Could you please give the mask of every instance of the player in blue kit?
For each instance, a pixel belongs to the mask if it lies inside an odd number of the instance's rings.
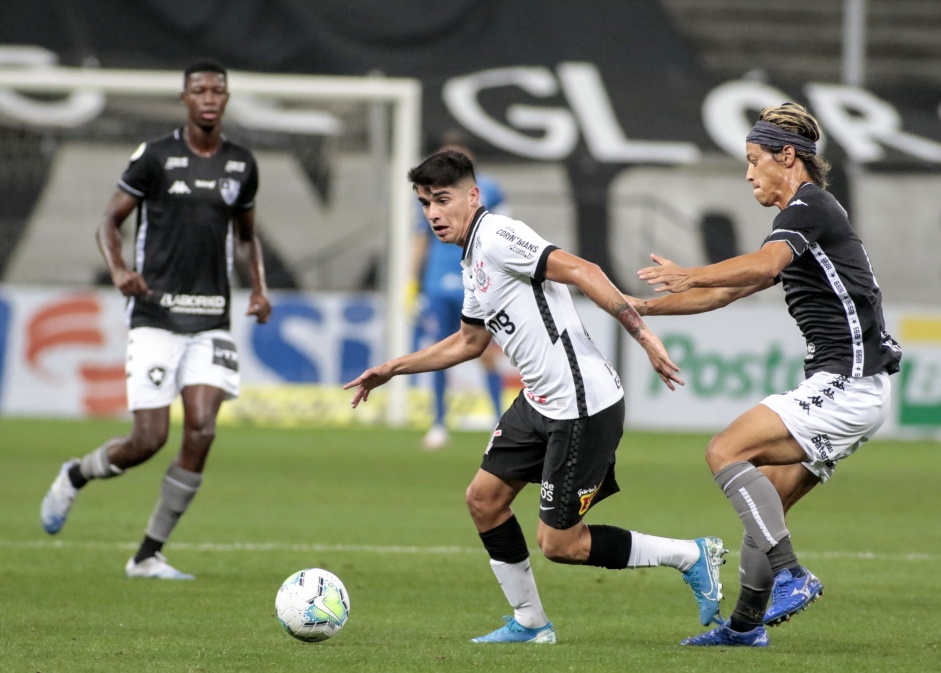
[[[78,493],[91,480],[113,478],[150,459],[168,441],[170,405],[179,393],[183,404],[183,438],[180,452],[163,477],[160,495],[137,553],[126,562],[126,576],[177,580],[194,578],[168,564],[162,553],[163,546],[202,484],[202,475],[215,434],[216,417],[223,401],[239,396],[238,353],[230,332],[230,278],[237,245],[246,260],[252,287],[247,314],[264,324],[272,313],[264,278],[261,247],[253,225],[259,173],[252,152],[226,139],[220,131],[229,96],[226,70],[215,61],[203,60],[185,69],[180,99],[189,113],[185,126],[164,137],[141,145],[131,158],[97,230],[97,241],[111,272],[113,284],[128,299],[127,394],[134,421],[130,435],[111,439],[84,457],[65,462],[44,499],[40,510],[43,529],[56,535],[64,525]],[[136,208],[137,216],[133,271],[122,259],[120,227]]]
[[[638,271],[639,278],[671,294],[645,301],[627,297],[643,316],[705,313],[781,282],[788,309],[806,339],[805,379],[795,390],[767,397],[710,440],[705,457],[715,479],[745,526],[740,565],[741,594],[729,621],[710,631],[684,640],[684,646],[768,646],[766,625],[777,625],[803,610],[823,592],[822,582],[797,560],[785,520],[788,510],[814,488],[831,477],[839,461],[851,455],[877,432],[890,412],[891,386],[888,376],[898,371],[902,350],[886,331],[879,289],[867,254],[840,203],[825,190],[830,165],[816,154],[820,131],[817,121],[800,105],[789,103],[764,109],[746,139],[747,179],[759,204],[780,209],[760,250],[703,267],[684,268],[653,254],[656,265]]]

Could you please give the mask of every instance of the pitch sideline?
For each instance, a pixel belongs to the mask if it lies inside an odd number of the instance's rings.
[[[371,545],[343,544],[305,544],[276,542],[254,543],[218,543],[208,542],[198,543],[176,542],[172,545],[175,551],[188,551],[218,553],[245,552],[292,552],[315,553],[340,552],[382,554],[433,554],[437,555],[484,554],[482,547],[453,546]],[[841,559],[901,562],[941,562],[941,555],[912,552],[889,553],[866,551],[804,551],[800,553],[800,559]],[[136,549],[139,545],[132,542],[78,541],[56,540],[35,540],[13,541],[0,539],[0,548],[17,549],[64,549],[68,548],[130,550]],[[730,551],[728,557],[738,556],[736,551]]]

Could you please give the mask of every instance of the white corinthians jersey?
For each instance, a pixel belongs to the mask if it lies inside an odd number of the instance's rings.
[[[523,222],[490,213],[481,207],[475,215],[462,257],[464,292],[462,321],[485,326],[521,374],[525,396],[540,413],[552,419],[570,419],[592,415],[612,405],[623,396],[620,381],[614,369],[593,343],[581,322],[568,289],[565,285],[546,280],[545,273],[548,255],[555,248]]]

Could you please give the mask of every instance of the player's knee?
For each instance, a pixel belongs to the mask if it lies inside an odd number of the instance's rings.
[[[184,430],[188,440],[197,442],[206,445],[211,444],[215,437],[216,429],[214,419],[196,419],[194,422],[187,423]]]
[[[465,500],[468,510],[475,522],[480,521],[485,518],[492,508],[492,503],[476,487],[472,482],[467,488],[465,492]]]
[[[151,427],[144,429],[134,431],[128,441],[128,447],[133,455],[133,463],[138,464],[147,460],[159,451],[165,444],[168,438],[168,430],[157,427]]]
[[[736,456],[737,450],[733,443],[726,440],[722,433],[720,433],[712,438],[708,443],[705,455],[705,459],[712,472],[714,474],[731,463],[737,460]]]
[[[574,559],[573,551],[570,545],[563,540],[547,536],[543,537],[537,536],[537,541],[544,556],[549,560],[556,563],[572,563]]]
[[[507,510],[501,500],[488,491],[475,488],[473,483],[466,489],[465,499],[469,512],[478,530],[482,531],[491,529],[507,518]]]
[[[578,562],[577,546],[576,541],[568,536],[561,535],[553,529],[543,528],[541,525],[537,535],[537,544],[545,557],[552,562],[569,564]]]

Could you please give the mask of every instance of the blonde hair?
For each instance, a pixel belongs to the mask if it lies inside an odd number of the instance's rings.
[[[759,121],[765,121],[815,142],[819,141],[822,136],[821,130],[818,122],[807,110],[804,106],[791,102],[787,102],[780,105],[762,109],[759,116]],[[797,158],[801,160],[813,182],[819,187],[825,189],[829,183],[828,179],[831,168],[830,163],[821,157],[808,152],[796,151]],[[762,147],[767,151],[777,155],[784,147]]]

